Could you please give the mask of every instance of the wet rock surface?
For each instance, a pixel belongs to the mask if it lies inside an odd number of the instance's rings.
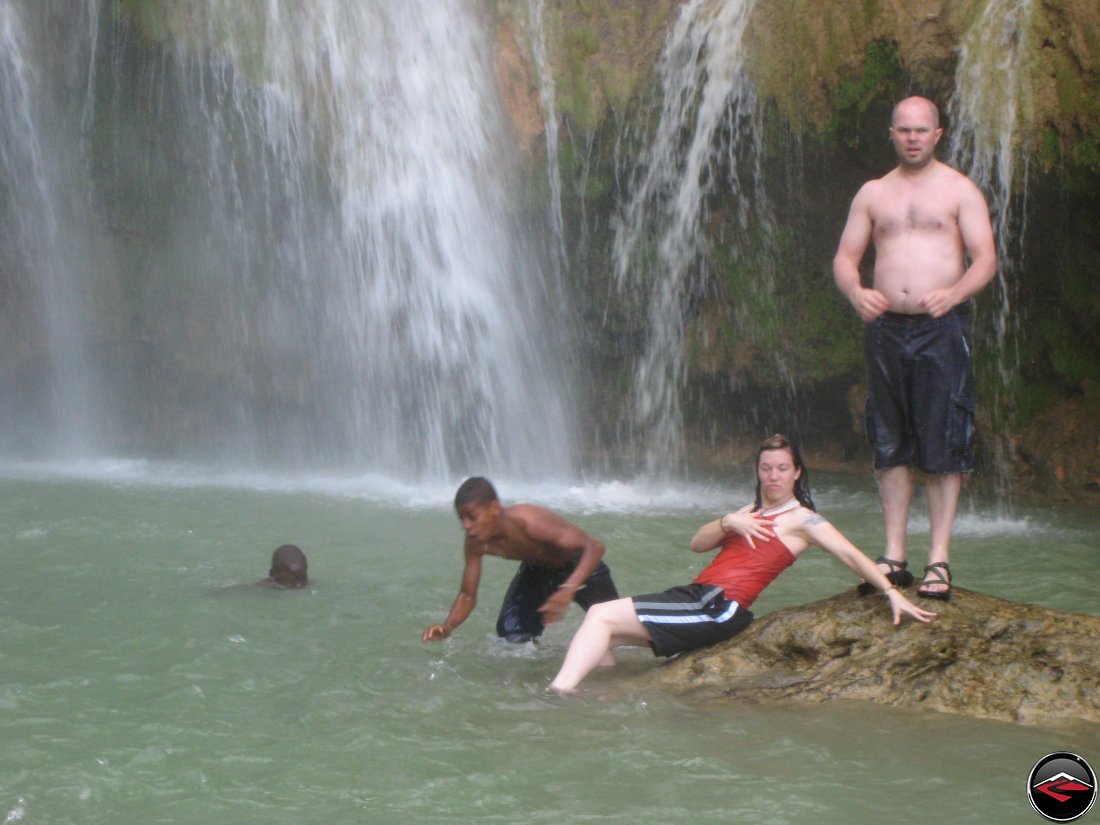
[[[906,618],[895,628],[880,596],[857,596],[854,589],[815,603],[781,610],[757,619],[747,632],[727,643],[686,655],[653,673],[656,680],[676,690],[709,690],[736,702],[785,702],[819,703],[837,699],[858,700],[903,707],[921,708],[1030,725],[1100,721],[1100,618],[1003,600],[956,587],[951,602],[917,598],[912,588],[906,594],[922,606],[940,613],[928,626]]]

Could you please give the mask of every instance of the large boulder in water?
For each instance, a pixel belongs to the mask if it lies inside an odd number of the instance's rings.
[[[737,702],[791,701],[817,703],[835,699],[862,700],[898,706],[923,708],[1032,725],[1079,721],[1100,722],[1100,618],[1007,601],[956,587],[951,602],[920,599],[909,589],[912,600],[940,614],[928,626],[905,617],[902,625],[895,628],[881,596],[856,596],[855,589],[814,603],[780,610],[756,620],[746,632],[728,642],[682,656],[655,672],[658,680],[677,689],[712,689]]]

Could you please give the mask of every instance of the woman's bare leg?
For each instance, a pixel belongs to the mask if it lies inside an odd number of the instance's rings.
[[[607,663],[612,647],[626,645],[644,646],[650,642],[649,633],[636,616],[631,598],[627,597],[594,605],[588,610],[581,626],[573,637],[561,668],[551,684],[551,689],[567,692],[572,690],[596,667],[603,663]]]

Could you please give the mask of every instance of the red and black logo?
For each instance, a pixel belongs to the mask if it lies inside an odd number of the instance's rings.
[[[1028,797],[1036,811],[1048,820],[1055,822],[1070,822],[1084,815],[1093,805],[1096,795],[1096,779],[1091,767],[1083,758],[1069,752],[1056,752],[1048,755],[1037,762],[1031,772],[1028,783]]]

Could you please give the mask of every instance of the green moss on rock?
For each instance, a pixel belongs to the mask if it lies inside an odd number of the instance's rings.
[[[890,41],[874,41],[867,44],[861,70],[857,75],[842,78],[838,86],[827,132],[835,139],[842,139],[854,148],[859,143],[859,137],[865,126],[864,114],[884,100],[890,101],[898,99],[905,79],[905,71],[900,59],[896,42]],[[881,133],[885,126],[877,116],[871,127]]]

